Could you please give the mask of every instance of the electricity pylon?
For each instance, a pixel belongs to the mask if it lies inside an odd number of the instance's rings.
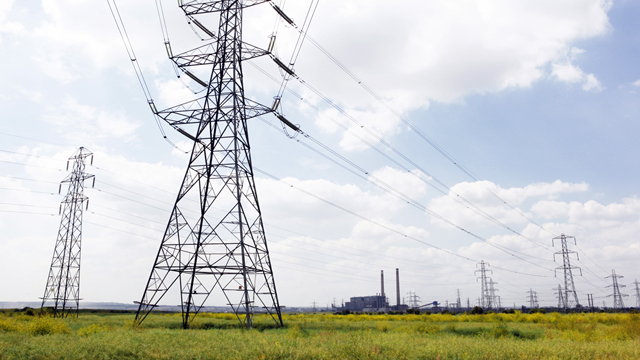
[[[529,302],[529,307],[532,309],[537,308],[539,307],[538,298],[537,292],[536,292],[531,289],[527,292],[527,298]]]
[[[554,253],[554,262],[555,260],[555,255],[561,254],[563,259],[563,266],[557,267],[554,271],[563,270],[564,276],[564,307],[565,311],[572,306],[580,306],[578,299],[573,278],[572,270],[576,269],[580,270],[580,274],[582,274],[580,267],[573,267],[570,263],[570,254],[574,253],[579,260],[578,255],[576,251],[569,251],[567,245],[567,239],[573,239],[575,244],[577,244],[575,237],[562,234],[561,235],[552,239],[552,243],[555,247],[555,240],[560,240],[561,242],[562,250],[558,252]]]
[[[217,287],[221,292],[220,301],[231,308],[242,325],[251,329],[256,308],[267,313],[281,327],[283,323],[254,178],[247,127],[247,119],[273,112],[271,108],[259,104],[245,98],[244,91],[242,61],[271,53],[242,41],[242,16],[244,8],[266,2],[267,0],[219,0],[215,1],[179,1],[179,6],[193,23],[215,40],[211,43],[176,56],[169,52],[176,66],[206,88],[204,97],[163,111],[156,111],[152,102],[150,104],[156,115],[194,142],[187,169],[137,312],[135,322],[141,323],[175,284],[179,287],[183,328],[187,328]],[[216,35],[195,18],[208,13],[219,13],[218,31]],[[210,69],[209,82],[204,82],[186,69],[193,66]]]
[[[491,302],[493,306],[493,308],[498,309],[502,306],[501,305],[499,299],[500,297],[496,295],[496,291],[500,291],[493,286],[499,283],[495,282],[490,278],[489,279],[489,286],[490,290]]]
[[[53,312],[53,317],[66,317],[75,310],[75,315],[78,315],[79,304],[81,246],[82,234],[82,221],[85,200],[88,207],[88,197],[84,195],[85,180],[93,178],[95,183],[95,176],[85,173],[86,159],[90,156],[93,163],[93,154],[81,146],[69,159],[67,163],[67,171],[72,161],[72,171],[61,183],[59,189],[60,193],[63,184],[68,184],[68,191],[60,206],[61,220],[45,290],[42,299],[41,309],[52,304]]]
[[[561,285],[559,284],[557,288],[558,289],[553,289],[556,294],[557,294],[558,302],[557,308],[560,309],[566,309],[566,301],[564,292]]]
[[[634,283],[635,287],[636,299],[636,308],[640,309],[640,285],[636,279]]]
[[[481,281],[481,291],[480,306],[484,309],[489,309],[493,308],[493,295],[489,284],[490,278],[488,278],[486,274],[490,271],[492,274],[492,270],[487,270],[485,266],[490,266],[489,263],[482,261],[476,266],[480,265],[480,269],[473,272],[476,273],[480,272],[480,277],[476,279]]]
[[[461,311],[462,306],[461,301],[460,295],[460,291],[458,288],[456,291],[457,296],[456,303],[456,311]]]
[[[612,285],[606,287],[613,287],[613,294],[607,296],[612,296],[614,299],[614,304],[613,308],[617,310],[622,310],[625,306],[624,307],[623,297],[629,296],[626,294],[621,294],[620,287],[626,287],[626,285],[622,285],[618,283],[618,279],[624,276],[617,275],[613,269],[611,275],[605,278],[612,278]]]

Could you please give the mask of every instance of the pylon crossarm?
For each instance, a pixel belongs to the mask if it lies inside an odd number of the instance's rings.
[[[181,69],[192,66],[214,65],[218,58],[216,56],[217,42],[213,42],[199,47],[171,57],[170,59],[174,62],[177,67]],[[271,54],[266,50],[251,44],[243,42],[242,44],[241,61],[245,61]],[[207,86],[207,84],[202,86]]]
[[[229,1],[220,0],[214,1],[199,0],[195,0],[189,1],[179,0],[179,7],[184,11],[186,15],[192,15],[219,12],[224,10],[224,3]],[[268,2],[272,0],[242,0],[241,3],[241,8],[246,8]]]

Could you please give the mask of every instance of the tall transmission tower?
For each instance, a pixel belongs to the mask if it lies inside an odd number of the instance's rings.
[[[564,276],[564,307],[565,311],[569,308],[574,306],[578,307],[580,305],[575,288],[572,271],[574,269],[580,270],[580,274],[582,275],[581,269],[577,267],[573,267],[570,263],[570,254],[575,254],[578,259],[578,254],[574,251],[569,251],[567,245],[567,239],[573,239],[575,244],[577,244],[575,237],[562,234],[561,235],[552,239],[552,243],[555,247],[555,241],[560,240],[562,248],[561,251],[554,253],[554,262],[555,260],[555,255],[561,254],[563,259],[563,266],[557,267],[555,270],[557,275],[557,270],[563,270]]]
[[[45,289],[42,301],[41,308],[52,304],[54,317],[65,317],[74,311],[77,317],[79,306],[81,245],[82,235],[82,221],[85,200],[88,207],[88,197],[84,195],[85,180],[93,178],[95,183],[95,176],[85,173],[86,160],[89,156],[93,164],[93,154],[81,146],[69,159],[67,163],[67,170],[72,162],[72,171],[60,184],[59,193],[62,188],[62,184],[68,184],[68,191],[61,204],[60,211],[62,216]]]
[[[493,308],[493,295],[491,290],[490,283],[491,279],[487,277],[487,273],[492,272],[492,270],[488,270],[486,267],[491,265],[483,261],[479,262],[476,266],[480,265],[480,269],[474,271],[474,273],[480,273],[480,277],[476,279],[480,281],[481,285],[481,289],[480,306],[485,309],[489,309]]]
[[[280,307],[255,184],[247,127],[247,120],[276,110],[245,98],[244,91],[242,61],[269,54],[277,64],[291,75],[292,70],[270,53],[242,41],[242,19],[244,8],[264,3],[269,0],[218,0],[214,1],[179,1],[179,5],[191,22],[210,36],[214,42],[175,56],[168,47],[171,58],[179,69],[205,87],[205,97],[162,111],[156,111],[150,100],[154,113],[192,141],[193,145],[188,166],[136,315],[136,324],[141,323],[175,284],[179,289],[183,328],[187,328],[209,298],[231,307],[241,325],[251,329],[255,312],[266,312],[279,326],[283,325]],[[220,13],[217,34],[209,30],[195,18],[207,13]],[[186,69],[194,66],[210,69],[209,81],[205,82]],[[296,128],[279,114],[279,119],[289,127]],[[281,10],[277,8],[281,16],[289,22]],[[192,211],[194,201],[197,205],[197,211]],[[213,293],[216,288],[221,292]]]
[[[408,292],[409,300],[409,307],[412,308],[418,308],[419,305],[421,301],[420,298],[415,292],[410,291]]]
[[[499,283],[495,282],[490,278],[489,279],[489,286],[490,290],[491,302],[493,305],[494,309],[499,309],[501,306],[499,298],[501,298],[500,297],[496,295],[496,292],[500,290],[495,289],[494,285],[498,284]]]
[[[536,292],[531,289],[527,292],[527,298],[529,302],[529,308],[533,309],[539,307],[538,297],[537,292]]]
[[[462,306],[460,294],[460,290],[458,288],[456,291],[457,296],[456,305],[456,311],[461,311]]]
[[[594,311],[594,303],[593,294],[587,294],[588,301],[588,305],[591,312],[593,313]]]
[[[566,309],[566,303],[565,294],[563,290],[561,285],[559,283],[558,287],[553,289],[557,296],[556,296],[558,299],[558,303],[557,308],[560,309]]]
[[[640,309],[640,285],[637,280],[636,278],[635,281],[633,284],[635,285],[636,301],[636,308]]]
[[[623,276],[617,275],[613,269],[611,275],[605,278],[612,278],[612,285],[606,287],[613,287],[613,294],[607,296],[613,296],[614,304],[613,308],[617,310],[622,310],[625,306],[624,307],[623,297],[629,296],[626,294],[621,294],[620,289],[622,287],[626,287],[626,285],[622,285],[618,283],[618,279],[623,278]]]

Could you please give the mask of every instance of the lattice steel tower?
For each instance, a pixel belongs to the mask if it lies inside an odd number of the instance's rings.
[[[59,193],[62,188],[62,184],[68,184],[68,191],[60,206],[60,211],[62,215],[46,286],[42,300],[41,308],[52,305],[54,317],[66,317],[74,311],[77,317],[79,307],[80,271],[82,228],[82,220],[85,200],[88,207],[88,198],[84,194],[85,181],[93,177],[95,183],[94,175],[85,173],[86,159],[90,156],[93,163],[93,154],[82,146],[69,159],[67,163],[67,171],[72,161],[72,171],[60,184]]]
[[[529,306],[531,309],[538,308],[539,306],[538,297],[537,292],[533,291],[530,287],[530,289],[527,293],[527,299],[529,302]]]
[[[626,294],[621,294],[620,287],[626,287],[626,285],[622,285],[618,283],[618,279],[624,276],[617,275],[613,269],[611,275],[605,278],[612,278],[612,285],[606,287],[613,287],[613,294],[607,296],[612,296],[614,299],[614,304],[613,308],[617,310],[622,310],[625,306],[624,307],[623,297],[629,296]]]
[[[559,284],[557,288],[558,289],[553,288],[554,292],[557,294],[558,302],[558,306],[557,304],[558,309],[566,309],[567,307],[566,303],[565,294],[563,290],[561,285]]]
[[[636,303],[636,308],[640,309],[640,285],[636,279],[633,284],[635,285]]]
[[[580,267],[573,267],[570,263],[570,254],[574,253],[579,260],[578,255],[576,251],[569,251],[567,245],[567,239],[573,239],[575,244],[577,244],[575,237],[562,234],[561,235],[552,239],[552,243],[555,247],[555,240],[560,240],[561,242],[562,250],[558,252],[554,253],[554,262],[555,260],[555,255],[561,254],[563,259],[563,266],[557,267],[554,271],[563,270],[564,276],[564,307],[565,311],[571,307],[580,305],[575,288],[572,271],[574,269],[580,270],[580,274],[582,274]]]
[[[269,314],[278,325],[282,326],[282,318],[254,180],[247,126],[247,119],[274,111],[270,108],[244,98],[242,61],[264,55],[271,55],[268,51],[259,49],[242,41],[242,20],[243,8],[263,3],[268,0],[226,0],[210,1],[179,1],[180,7],[191,21],[213,39],[211,43],[179,55],[170,55],[176,66],[206,88],[204,97],[163,111],[153,112],[194,142],[186,172],[136,315],[136,323],[141,323],[175,284],[179,287],[183,327],[187,329],[208,298],[218,296],[217,301],[232,308],[241,324],[251,329],[256,308]],[[217,35],[210,31],[195,17],[209,13],[220,13]],[[209,82],[204,82],[186,69],[193,66],[210,68]],[[212,293],[217,287],[222,293]]]
[[[480,265],[480,269],[475,271],[475,273],[480,272],[480,276],[477,280],[479,279],[481,283],[481,291],[480,306],[485,309],[492,309],[494,305],[493,302],[495,293],[494,295],[492,291],[491,279],[487,277],[487,273],[490,272],[492,273],[492,270],[487,270],[486,267],[490,264],[482,261],[476,266]]]

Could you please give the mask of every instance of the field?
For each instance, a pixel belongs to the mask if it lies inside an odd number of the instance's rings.
[[[636,314],[531,314],[439,315],[352,315],[314,314],[284,315],[285,328],[273,328],[273,321],[257,316],[255,330],[240,329],[236,319],[231,314],[199,314],[190,330],[180,330],[181,319],[179,314],[152,314],[139,329],[132,326],[134,314],[84,311],[79,318],[54,319],[23,311],[6,310],[0,313],[0,359],[363,359],[640,359],[640,316]]]

